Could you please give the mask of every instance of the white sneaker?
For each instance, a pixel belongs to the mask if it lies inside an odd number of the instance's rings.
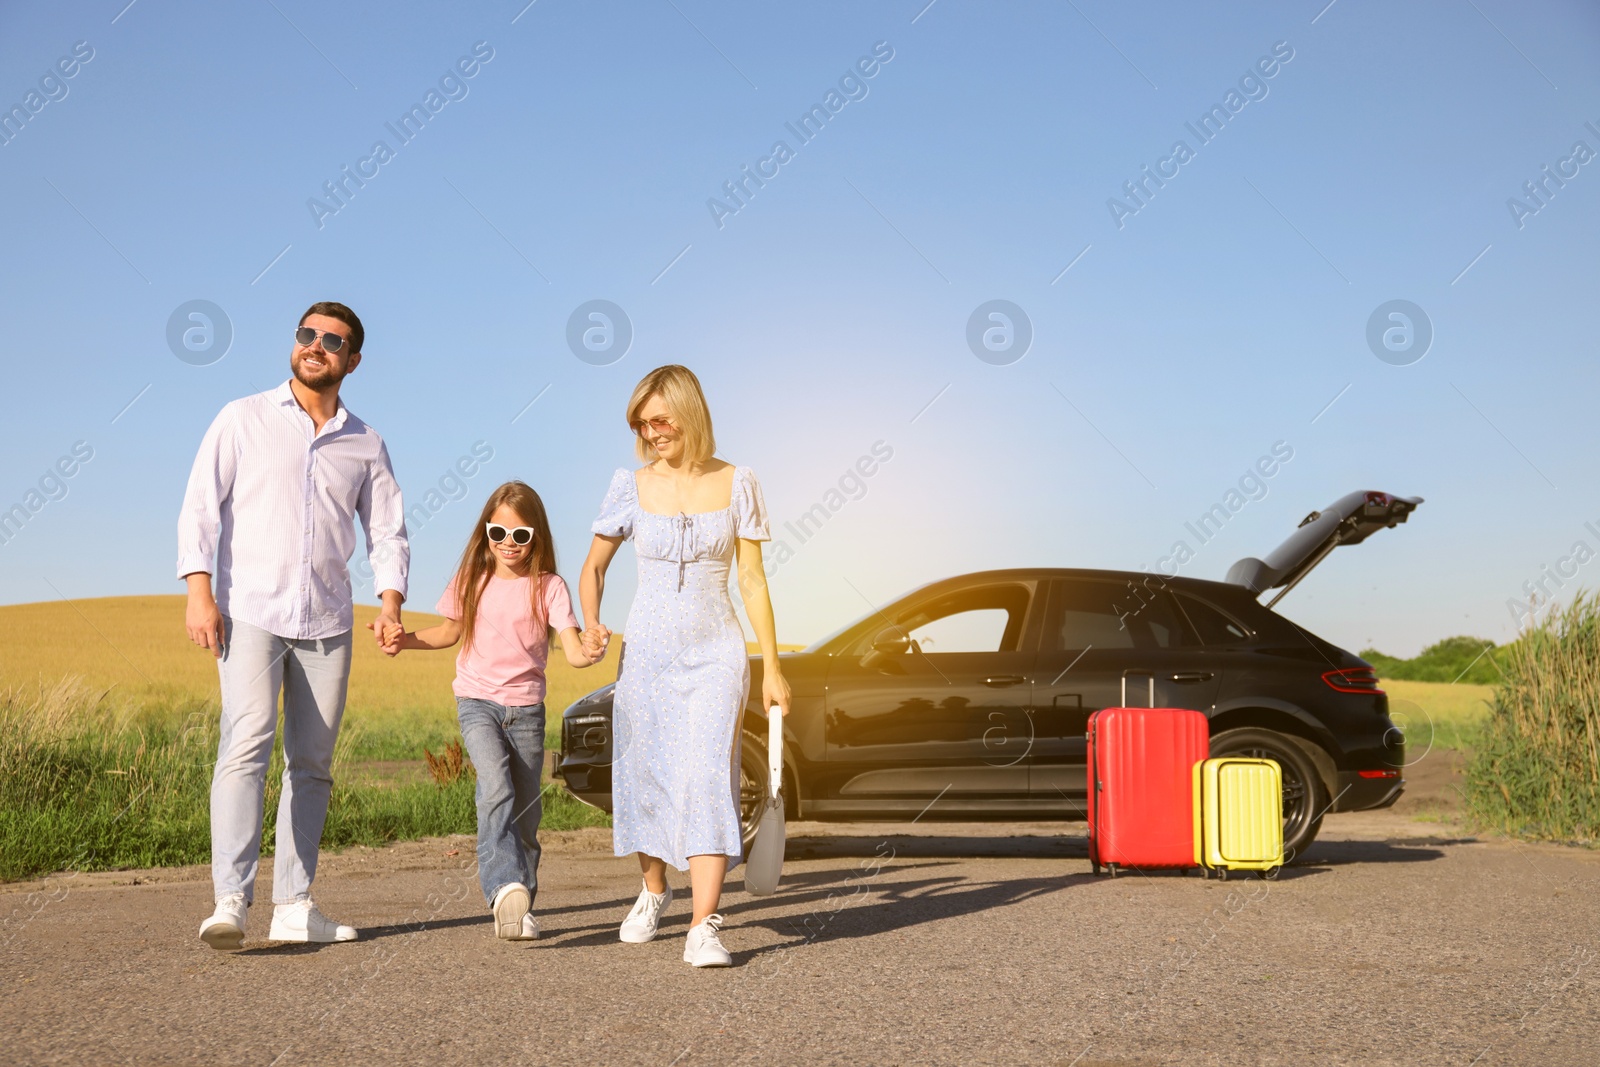
[[[619,935],[621,941],[631,943],[643,943],[651,941],[656,935],[661,915],[673,899],[670,883],[663,894],[653,894],[645,887],[629,914],[621,925]]]
[[[540,932],[539,924],[535,916],[530,911],[525,913],[522,918],[520,934],[513,940],[530,941],[537,940]]]
[[[216,900],[214,913],[202,923],[199,932],[199,938],[215,950],[233,950],[241,947],[245,930],[247,906],[243,892],[235,892]]]
[[[683,959],[696,967],[711,967],[730,966],[733,962],[730,954],[719,939],[719,928],[724,920],[722,915],[714,913],[688,931]]]
[[[529,910],[531,899],[528,889],[520,883],[508,883],[497,890],[492,903],[497,938],[505,940],[522,940],[525,926],[524,920],[531,918]]]
[[[355,928],[335,922],[322,915],[310,898],[290,904],[276,904],[269,934],[269,940],[283,942],[316,943],[355,941],[357,934]]]

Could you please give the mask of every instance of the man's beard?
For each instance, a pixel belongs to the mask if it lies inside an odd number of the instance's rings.
[[[337,387],[348,372],[335,369],[331,363],[326,363],[320,372],[312,373],[305,369],[303,359],[292,359],[291,370],[297,380],[309,389],[320,392]]]

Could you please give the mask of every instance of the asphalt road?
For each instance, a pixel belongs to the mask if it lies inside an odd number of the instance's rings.
[[[206,868],[66,876],[0,888],[0,1060],[7,1063],[430,1064],[1053,1064],[1592,1065],[1600,1061],[1600,852],[1471,838],[1452,826],[1392,812],[1331,817],[1306,859],[1276,882],[1169,875],[1090,876],[1080,826],[1054,824],[893,826],[794,824],[781,893],[752,899],[734,874],[723,903],[734,968],[696,971],[681,961],[688,900],[676,900],[655,943],[621,945],[615,931],[639,887],[632,861],[611,857],[607,830],[548,835],[537,907],[546,935],[531,945],[495,942],[476,887],[470,836],[324,856],[316,892],[325,911],[361,929],[357,943],[312,947],[267,944],[268,906],[252,909],[245,951],[213,952],[194,937],[211,899]]]

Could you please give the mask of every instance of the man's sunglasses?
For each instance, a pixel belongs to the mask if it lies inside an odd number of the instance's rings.
[[[320,331],[310,327],[302,326],[295,330],[295,339],[298,345],[309,348],[320,336],[322,340],[322,348],[329,353],[338,353],[344,346],[347,340],[340,335],[327,331]]]
[[[535,541],[535,532],[533,528],[525,526],[510,528],[494,523],[487,523],[486,530],[489,540],[494,543],[498,544],[504,541],[509,536],[513,543],[519,546],[525,546]]]

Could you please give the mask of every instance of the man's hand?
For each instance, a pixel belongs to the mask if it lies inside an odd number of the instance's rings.
[[[383,607],[373,624],[369,624],[368,628],[373,630],[379,649],[392,658],[401,651],[401,638],[404,632],[401,620],[401,598],[399,592],[394,590],[384,590],[381,594]]]
[[[185,616],[185,627],[191,641],[200,647],[212,650],[215,657],[220,658],[223,651],[223,620],[212,593],[209,573],[198,572],[185,576],[188,583],[188,594]]]
[[[380,650],[392,657],[403,649],[404,629],[399,623],[386,622],[381,616],[372,622],[366,623],[366,628],[374,632]]]
[[[398,619],[381,613],[368,627],[374,631],[379,649],[390,657],[396,656],[401,649],[401,638],[403,634],[403,627]]]

